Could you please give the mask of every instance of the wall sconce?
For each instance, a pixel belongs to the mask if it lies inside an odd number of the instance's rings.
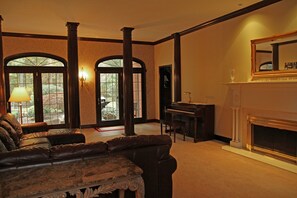
[[[83,87],[83,85],[85,82],[87,78],[87,73],[85,72],[83,67],[82,67],[79,73],[79,79],[81,82],[81,87]]]

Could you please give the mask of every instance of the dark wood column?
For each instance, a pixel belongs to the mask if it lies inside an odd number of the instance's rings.
[[[4,69],[3,51],[2,33],[2,21],[3,19],[1,15],[0,16],[0,113],[4,114],[5,112],[6,114],[6,107],[5,86]]]
[[[181,100],[181,52],[180,39],[180,35],[179,33],[175,33],[174,35],[173,33],[174,41],[174,102],[182,101]]]
[[[134,28],[125,27],[121,29],[123,32],[123,65],[124,63],[123,72],[123,89],[124,111],[124,117],[125,135],[128,136],[135,135],[134,128],[134,114],[133,93],[133,78],[132,57],[132,39],[131,32],[132,32]]]
[[[279,70],[279,44],[275,43],[276,44],[272,44],[272,56],[273,70]]]
[[[68,67],[67,71],[68,77],[68,97],[69,127],[72,128],[80,128],[80,119],[79,86],[79,82],[78,61],[78,55],[77,28],[79,24],[80,23],[69,22],[68,21],[66,25],[68,29]]]

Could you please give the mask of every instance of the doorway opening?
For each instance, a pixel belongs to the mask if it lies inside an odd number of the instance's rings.
[[[96,64],[96,82],[97,114],[97,126],[110,126],[121,125],[124,123],[123,90],[123,56],[111,56],[113,57],[108,57],[98,60]],[[146,105],[145,72],[146,72],[144,63],[141,60],[134,58],[132,63],[133,71],[133,96],[134,122],[137,123],[144,122],[146,119]]]
[[[164,119],[165,117],[165,111],[164,113],[165,108],[171,104],[172,102],[172,65],[165,65],[167,66],[163,66],[159,67],[159,92],[160,99],[159,97],[160,115],[160,120]]]

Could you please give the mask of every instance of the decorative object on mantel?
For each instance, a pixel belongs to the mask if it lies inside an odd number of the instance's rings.
[[[235,79],[235,70],[233,67],[230,72],[230,77],[231,83],[233,83]]]
[[[190,105],[191,101],[191,92],[184,92],[185,95],[188,95],[188,102]]]

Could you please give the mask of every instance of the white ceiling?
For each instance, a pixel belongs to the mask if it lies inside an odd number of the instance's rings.
[[[168,36],[174,33],[182,31],[202,23],[259,2],[261,0],[0,0],[0,14],[4,20],[2,23],[2,32],[26,33],[67,36],[66,22],[79,22],[78,31],[78,36],[82,37],[122,39],[121,27],[131,27],[135,28],[132,34],[133,40],[153,42]]]

